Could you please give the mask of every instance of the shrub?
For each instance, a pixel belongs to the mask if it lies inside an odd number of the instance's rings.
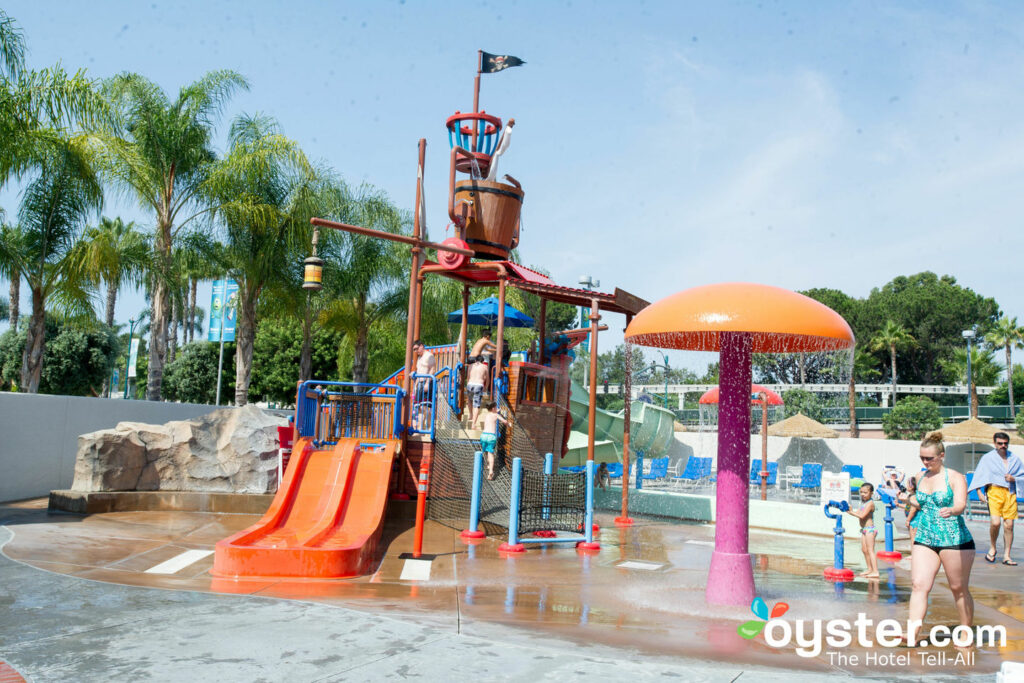
[[[784,404],[785,417],[790,417],[800,413],[807,417],[820,422],[824,420],[824,406],[820,397],[809,391],[802,389],[791,389],[782,393]]]
[[[940,428],[942,424],[942,417],[938,407],[931,399],[923,396],[911,396],[899,400],[890,412],[883,416],[883,430],[887,438],[891,439],[912,440],[920,440],[926,433]]]

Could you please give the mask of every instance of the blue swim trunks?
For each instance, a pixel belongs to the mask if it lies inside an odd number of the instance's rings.
[[[494,453],[495,451],[497,440],[497,435],[492,433],[483,433],[481,436],[481,445],[483,453]]]

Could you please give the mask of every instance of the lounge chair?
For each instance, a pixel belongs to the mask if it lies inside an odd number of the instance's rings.
[[[823,466],[818,463],[804,463],[803,465],[801,481],[792,486],[801,491],[813,494],[816,490],[820,490]]]
[[[850,474],[851,488],[851,492],[856,494],[859,491],[860,483],[854,483],[855,479],[860,481],[862,484],[864,477],[862,465],[843,465],[840,472],[847,472]]]
[[[664,457],[651,460],[650,469],[647,473],[642,474],[643,481],[658,481],[666,479],[668,475],[668,467],[669,457]]]
[[[692,456],[687,459],[683,473],[670,479],[672,485],[687,486],[694,486],[702,480],[703,476],[703,458]]]

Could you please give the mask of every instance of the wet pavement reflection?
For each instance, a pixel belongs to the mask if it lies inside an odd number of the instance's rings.
[[[251,595],[334,604],[365,611],[409,618],[451,632],[485,635],[495,626],[513,626],[541,639],[556,639],[662,655],[682,655],[792,669],[835,671],[839,668],[825,654],[805,659],[789,649],[773,649],[760,637],[747,641],[736,632],[739,625],[754,618],[748,607],[709,607],[704,600],[704,586],[714,540],[714,525],[638,519],[633,527],[615,528],[611,516],[599,516],[601,552],[591,556],[578,554],[571,545],[532,546],[523,556],[505,556],[496,549],[503,539],[491,537],[467,546],[456,530],[429,521],[423,551],[433,556],[428,580],[402,579],[406,561],[398,556],[411,550],[413,533],[408,520],[391,520],[386,524],[382,555],[373,575],[343,580],[220,579],[210,576],[212,553],[169,573],[152,573],[153,569],[190,551],[212,551],[215,542],[255,522],[255,515],[178,512],[120,512],[85,516],[47,513],[44,500],[0,506],[0,520],[15,536],[2,550],[6,557],[47,571],[116,584]],[[821,571],[832,562],[832,540],[825,538],[753,530],[749,537],[758,594],[769,604],[787,602],[786,620],[844,618],[853,621],[861,611],[877,622],[885,617],[905,621],[910,588],[909,562],[881,563],[882,578],[835,585],[824,580]],[[1024,661],[1024,574],[979,562],[972,577],[977,624],[1004,624],[1008,634],[1007,647],[979,649],[973,666],[960,669],[946,663],[944,674],[995,672],[1003,659]],[[956,611],[941,574],[932,595],[927,625],[957,623]],[[933,674],[939,671],[913,657],[899,674]],[[885,665],[848,668],[851,673],[894,673]],[[863,561],[858,548],[851,545],[846,554],[855,572]],[[855,644],[843,650],[849,654],[863,651]]]

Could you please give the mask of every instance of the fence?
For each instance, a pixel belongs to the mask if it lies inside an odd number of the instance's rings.
[[[396,438],[401,432],[401,404],[403,393],[400,388],[394,385],[308,380],[299,386],[297,424],[299,437],[312,437],[315,446],[334,445],[342,438],[364,438],[381,439]]]

